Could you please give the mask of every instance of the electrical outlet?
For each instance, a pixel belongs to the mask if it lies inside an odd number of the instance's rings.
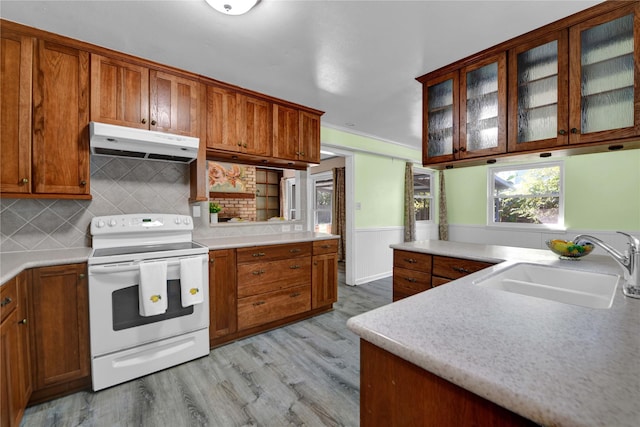
[[[193,215],[191,215],[195,218],[199,218],[201,215],[201,209],[199,205],[195,205],[193,206],[192,207]]]
[[[283,225],[282,228],[282,232],[290,232],[291,229],[290,225]]]
[[[294,230],[297,231],[301,231],[303,230],[303,226],[301,225],[294,225]]]

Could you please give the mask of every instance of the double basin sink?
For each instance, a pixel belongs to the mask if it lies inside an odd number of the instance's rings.
[[[569,304],[598,309],[610,309],[620,277],[616,275],[599,273],[527,263],[518,263],[494,274],[475,280],[472,284],[483,287]]]

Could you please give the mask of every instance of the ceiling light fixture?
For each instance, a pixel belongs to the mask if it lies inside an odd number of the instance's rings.
[[[220,12],[227,15],[241,15],[248,12],[250,10],[257,4],[259,0],[205,0],[211,7]]]

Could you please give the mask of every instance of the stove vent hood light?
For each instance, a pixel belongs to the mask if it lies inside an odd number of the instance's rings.
[[[90,147],[92,155],[114,156],[172,162],[189,163],[198,157],[199,138],[190,137],[159,132],[94,122],[90,122]]]

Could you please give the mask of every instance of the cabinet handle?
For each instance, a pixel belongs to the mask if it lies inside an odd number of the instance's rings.
[[[404,261],[408,263],[415,264],[413,263],[417,263],[417,260],[415,259],[409,258],[405,258]]]
[[[213,258],[208,261],[212,264],[213,264],[215,260],[215,258],[214,260]]]
[[[9,297],[7,297],[1,302],[0,303],[0,307],[3,307],[11,303],[12,301],[13,300]]]
[[[305,152],[300,152],[301,157],[302,156],[305,156]]]
[[[298,292],[296,292],[289,295],[291,296],[289,297],[294,298],[300,296],[300,293]]]
[[[462,267],[452,267],[453,270],[457,272],[466,273],[471,273],[473,272]]]
[[[151,123],[151,125],[155,126],[157,122],[155,121],[157,120],[152,120]]]
[[[253,306],[257,306],[265,304],[265,301],[256,301],[258,302],[254,302],[253,305]]]
[[[147,122],[146,118],[143,118],[141,121],[142,124],[146,124]]]
[[[572,134],[576,134],[578,133],[578,129],[577,128],[573,128],[570,130]]]
[[[245,142],[243,145],[244,148],[247,148],[247,144]]]
[[[297,253],[301,252],[301,249],[297,248],[293,248],[295,249],[290,249],[289,252],[292,253]]]
[[[562,129],[558,131],[559,135],[566,135],[567,132],[563,129]]]
[[[27,320],[26,318],[21,320],[17,323],[20,324],[25,325],[27,324]]]
[[[263,270],[255,270],[257,271],[253,271],[252,274],[255,275],[260,275],[265,273],[265,271]]]
[[[239,141],[237,144],[238,147],[241,147],[242,145],[241,141],[240,143]]]
[[[466,150],[466,148],[465,147],[461,147],[459,150],[459,152],[465,152]]]
[[[87,184],[86,180],[81,180],[80,183],[81,186],[85,186]]]
[[[265,256],[265,253],[260,252],[258,253],[253,253],[252,256],[255,257],[260,257]]]
[[[314,265],[316,265],[317,267],[318,263],[317,261],[316,261],[314,261]]]
[[[417,279],[413,278],[405,278],[405,280],[411,283],[413,283],[417,282]]]
[[[84,279],[85,278],[85,274],[84,273],[80,273],[79,276],[80,279]]]
[[[326,249],[331,248],[331,245],[325,244],[323,245],[321,245],[322,250],[323,249]]]
[[[294,265],[290,266],[290,269],[298,269],[301,267],[298,265]]]
[[[22,184],[26,184],[29,183],[29,179],[27,178],[23,178],[21,181]]]
[[[454,148],[452,149],[454,150],[452,150],[455,155],[458,151],[458,149]]]

